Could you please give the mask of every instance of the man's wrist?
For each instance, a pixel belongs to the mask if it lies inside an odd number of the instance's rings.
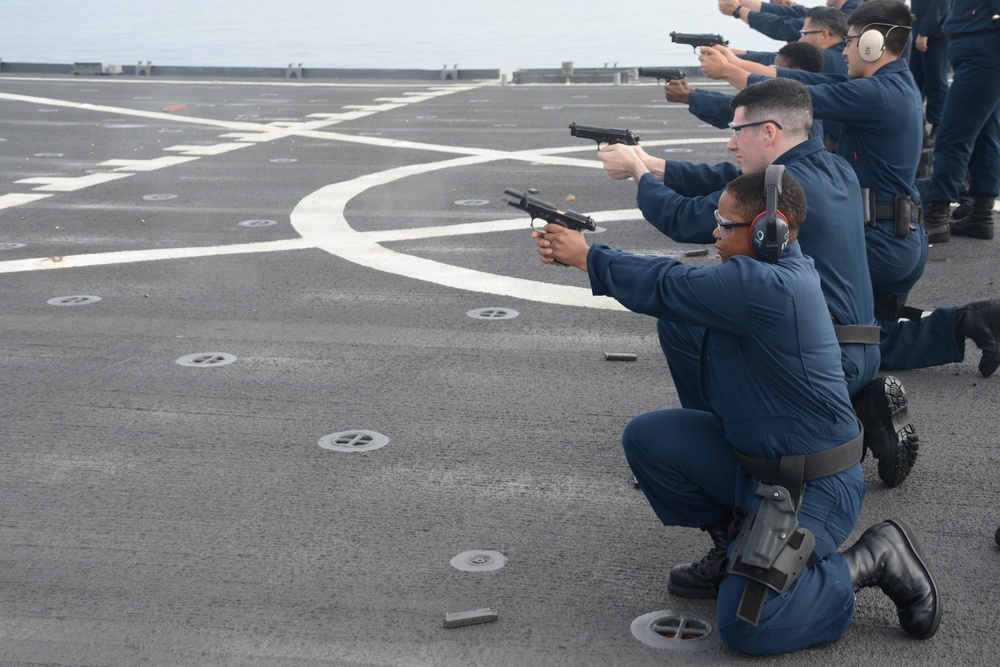
[[[637,184],[642,178],[645,174],[650,173],[650,171],[643,161],[639,160],[637,164],[634,165],[632,172],[632,178]]]

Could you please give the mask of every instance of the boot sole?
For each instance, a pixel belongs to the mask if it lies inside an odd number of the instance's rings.
[[[915,536],[909,526],[902,519],[887,519],[886,522],[896,527],[903,536],[907,544],[930,583],[934,598],[934,604],[933,617],[930,625],[924,633],[914,636],[920,639],[927,639],[934,635],[939,627],[943,613],[943,607],[941,603],[939,591],[936,582],[926,564]]]
[[[950,223],[949,230],[952,235],[977,238],[987,240],[994,238],[994,224],[990,218],[974,217],[970,215],[963,220]]]
[[[977,238],[987,240],[994,239],[994,232],[992,229],[984,230],[966,230],[953,228],[951,231],[951,235],[957,236]]]
[[[875,390],[881,392],[884,402],[872,396],[873,406],[872,411],[879,422],[879,429],[872,433],[865,433],[865,441],[878,463],[878,476],[888,487],[895,487],[901,484],[909,475],[918,455],[919,441],[915,428],[908,420],[908,404],[902,384],[898,379],[892,376],[885,376],[881,379],[882,385]]]

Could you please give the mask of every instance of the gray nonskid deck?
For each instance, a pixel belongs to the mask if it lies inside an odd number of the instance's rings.
[[[673,598],[665,589],[669,566],[701,556],[709,544],[699,530],[661,527],[632,481],[619,444],[621,429],[635,413],[678,405],[651,321],[589,295],[584,273],[538,263],[525,216],[504,203],[503,189],[537,187],[541,198],[594,216],[602,229],[590,240],[638,252],[682,254],[695,248],[672,243],[640,219],[633,184],[606,178],[591,143],[569,137],[570,122],[633,129],[650,152],[664,157],[714,162],[727,159],[726,134],[700,123],[651,84],[504,86],[493,80],[434,82],[233,80],[18,75],[0,77],[0,424],[5,464],[0,467],[0,664],[461,665],[631,665],[740,663],[747,659],[724,648],[680,654],[646,646],[629,632],[633,619],[658,609],[713,614],[714,603]],[[859,594],[854,626],[839,645],[808,650],[806,659],[834,665],[989,664],[998,648],[994,594],[999,585],[996,410],[1000,384],[975,372],[980,352],[970,348],[963,364],[901,373],[922,445],[914,471],[901,488],[885,489],[868,461],[869,493],[856,535],[875,521],[898,516],[913,525],[944,596],[946,616],[935,638],[919,643],[901,632],[891,602],[875,590]],[[927,308],[993,297],[998,252],[994,243],[958,238],[937,247],[909,303]],[[495,610],[496,621],[445,629],[446,614]],[[378,448],[332,449],[333,434]],[[468,551],[486,554],[463,569],[451,562]],[[751,661],[798,665],[802,654]],[[605,352],[635,353],[637,361],[608,361]],[[500,553],[503,566],[476,568]]]

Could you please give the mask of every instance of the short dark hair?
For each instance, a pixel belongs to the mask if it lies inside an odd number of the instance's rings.
[[[841,10],[825,6],[812,7],[804,16],[810,20],[810,26],[814,29],[825,29],[829,31],[831,35],[835,35],[841,38],[847,34],[848,19]]]
[[[740,219],[750,221],[766,209],[765,172],[757,172],[739,176],[728,183],[726,189],[732,199],[733,206]],[[782,191],[778,201],[778,208],[787,220],[790,233],[795,234],[807,215],[807,203],[804,191],[796,179],[786,171],[783,175],[781,183]]]
[[[885,36],[885,50],[894,55],[901,55],[910,39],[913,17],[909,8],[898,0],[870,0],[864,2],[851,12],[847,19],[848,25],[857,28],[859,32],[869,29],[877,30]]]
[[[825,59],[821,51],[812,44],[805,42],[791,42],[779,49],[778,54],[784,57],[790,68],[812,72],[822,72],[825,67]]]
[[[742,107],[748,121],[753,121],[773,119],[782,125],[783,130],[790,135],[807,136],[812,127],[813,117],[811,96],[807,87],[797,80],[786,78],[772,78],[748,86],[734,96],[730,103],[731,108],[735,110]]]

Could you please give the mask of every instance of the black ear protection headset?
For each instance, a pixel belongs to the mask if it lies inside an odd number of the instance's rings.
[[[776,263],[787,245],[789,237],[789,231],[786,216],[778,210],[778,200],[781,193],[781,182],[785,169],[783,165],[772,164],[766,168],[765,178],[766,210],[757,215],[749,228],[750,242],[758,258],[771,263]]]
[[[873,23],[866,26],[859,35],[857,44],[859,56],[864,62],[871,63],[878,61],[880,59],[885,48],[885,40],[888,34],[894,29],[898,28],[908,30],[912,29],[908,26],[880,23]],[[881,31],[875,29],[869,29],[875,26],[890,27],[884,36]]]

